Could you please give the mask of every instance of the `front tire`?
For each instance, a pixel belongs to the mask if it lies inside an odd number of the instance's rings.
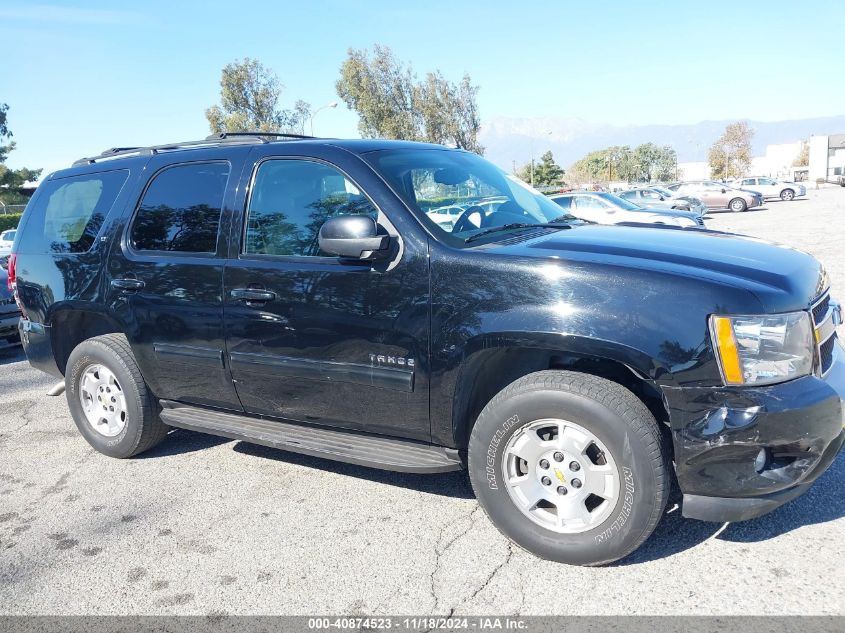
[[[784,189],[780,194],[781,200],[785,201],[789,201],[793,200],[795,196],[795,192],[791,189]]]
[[[729,204],[729,208],[734,212],[743,212],[747,210],[747,203],[741,198],[733,198]]]
[[[66,395],[71,414],[78,429],[91,446],[103,454],[117,458],[128,458],[148,450],[163,440],[169,429],[159,418],[157,402],[144,381],[127,340],[122,334],[108,334],[83,341],[69,355],[65,373]]]
[[[569,371],[541,371],[516,380],[493,398],[481,412],[469,439],[468,460],[470,480],[480,503],[500,532],[525,549],[545,559],[576,565],[602,565],[622,558],[637,549],[655,529],[667,502],[669,479],[659,431],[653,415],[637,397],[619,384],[595,376]]]

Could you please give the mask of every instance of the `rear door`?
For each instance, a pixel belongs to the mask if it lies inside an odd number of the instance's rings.
[[[145,167],[149,177],[125,227],[122,239],[114,248],[107,267],[108,303],[113,314],[122,322],[145,379],[159,398],[236,410],[241,409],[224,357],[225,343],[223,325],[223,276],[231,205],[236,191],[228,183],[236,183],[249,148],[217,148],[190,152],[190,159],[175,162],[172,154],[155,155]]]
[[[429,361],[429,287],[427,238],[409,231],[400,238],[395,219],[406,212],[399,201],[362,160],[342,150],[314,146],[310,156],[285,155],[276,143],[252,166],[248,191],[238,204],[243,220],[233,226],[231,259],[226,267],[224,286],[227,344],[238,396],[249,413],[338,427],[371,431],[423,440],[431,439],[428,409]],[[371,215],[402,246],[394,259],[375,263],[345,260],[320,251],[316,236],[325,219],[341,214]]]

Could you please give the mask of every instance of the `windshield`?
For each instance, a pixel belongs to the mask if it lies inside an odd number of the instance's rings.
[[[631,202],[613,194],[603,192],[599,192],[593,195],[595,195],[609,202],[616,207],[631,211],[637,210],[641,210],[641,207]]]
[[[541,224],[553,221],[563,222],[577,219],[567,214],[556,204],[518,179],[477,155],[459,150],[415,149],[373,151],[364,156],[368,160],[430,229],[450,244],[460,245],[469,237],[482,231],[508,225]]]

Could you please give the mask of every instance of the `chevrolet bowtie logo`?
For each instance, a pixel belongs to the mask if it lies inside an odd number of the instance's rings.
[[[563,474],[559,469],[555,468],[554,473],[556,477],[560,482],[565,484],[566,480]]]

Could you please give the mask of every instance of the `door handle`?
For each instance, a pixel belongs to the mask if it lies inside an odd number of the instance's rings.
[[[265,302],[274,300],[277,297],[275,292],[262,289],[246,288],[239,288],[231,290],[230,295],[233,299],[246,301],[247,303],[254,302]]]
[[[111,287],[127,293],[137,291],[143,289],[146,284],[141,280],[133,278],[117,278],[110,281]]]

